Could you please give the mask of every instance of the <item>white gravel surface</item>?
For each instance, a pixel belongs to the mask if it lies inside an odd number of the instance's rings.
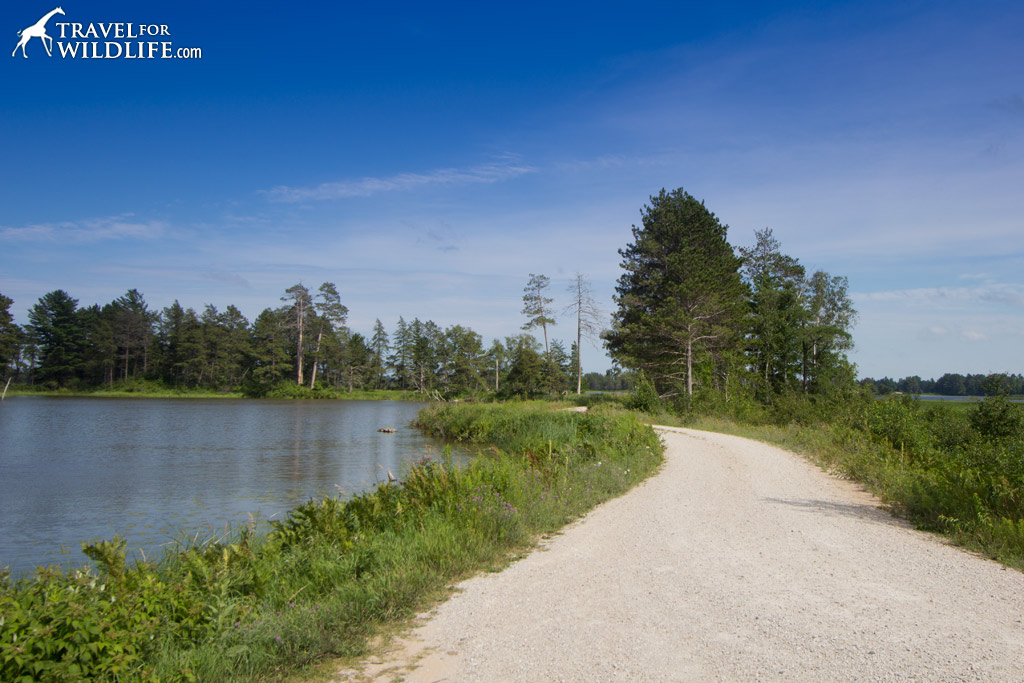
[[[742,438],[682,429],[661,429],[667,448],[664,469],[631,492],[598,508],[507,570],[470,579],[382,660],[373,661],[359,674],[343,671],[341,680],[472,681],[844,681],[1024,681],[1024,575],[950,546],[891,517],[854,484],[831,477],[792,453]]]

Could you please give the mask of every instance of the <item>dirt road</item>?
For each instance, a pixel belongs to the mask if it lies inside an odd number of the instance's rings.
[[[363,673],[381,680],[432,681],[701,681],[707,680],[868,681],[1024,681],[1024,575],[954,548],[891,517],[854,484],[832,478],[791,453],[741,438],[681,429],[665,429],[666,464],[659,473],[623,497],[603,505],[537,551],[502,572],[470,579],[384,661],[369,666]]]

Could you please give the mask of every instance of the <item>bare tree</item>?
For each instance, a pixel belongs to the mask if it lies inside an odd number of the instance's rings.
[[[592,341],[598,337],[602,331],[601,323],[603,315],[592,295],[592,287],[584,274],[576,273],[575,277],[566,290],[572,295],[572,303],[564,309],[567,314],[575,314],[577,321],[577,330],[576,353],[577,395],[581,394],[582,384],[582,351],[581,342],[584,337]]]

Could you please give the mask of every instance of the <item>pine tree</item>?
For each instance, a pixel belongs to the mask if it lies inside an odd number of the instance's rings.
[[[403,389],[408,389],[410,385],[410,368],[411,336],[408,325],[400,315],[397,323],[392,346],[393,354],[389,360],[389,364],[394,368],[399,385]]]
[[[531,273],[528,283],[524,289],[522,314],[528,316],[528,321],[522,326],[522,330],[530,330],[540,326],[543,331],[546,356],[549,352],[547,325],[555,325],[555,320],[551,315],[550,305],[554,299],[545,296],[545,290],[551,285],[548,277]]]
[[[28,312],[29,326],[28,330],[33,342],[37,345],[39,354],[37,375],[40,381],[54,384],[59,387],[65,387],[77,376],[81,368],[82,355],[86,339],[77,308],[78,301],[63,290],[55,290],[42,296]]]
[[[341,328],[347,319],[348,309],[340,302],[340,296],[334,283],[326,282],[321,285],[316,300],[313,305],[316,316],[313,321],[317,336],[315,347],[310,383],[310,389],[315,388],[316,377],[321,356],[321,350],[325,331],[329,334]]]
[[[605,336],[613,358],[629,368],[645,371],[663,397],[683,392],[692,397],[698,365],[705,364],[710,371],[714,360],[712,352],[733,343],[737,336],[744,306],[738,259],[726,239],[727,228],[703,204],[681,189],[670,192],[661,191],[642,212],[642,226],[632,228],[634,241],[620,252],[624,273],[619,278],[615,300],[618,308],[613,317],[613,329]]]
[[[379,389],[383,385],[386,355],[389,348],[388,344],[389,338],[384,326],[379,318],[376,319],[371,341],[371,346],[373,350],[373,363],[376,376],[375,383],[375,388]]]
[[[308,289],[300,283],[286,289],[286,296],[282,297],[282,301],[291,302],[289,308],[292,320],[291,325],[295,331],[296,337],[296,379],[299,386],[304,385],[304,365],[305,345],[304,334],[309,320],[312,300]]]
[[[11,367],[17,357],[21,339],[21,330],[13,321],[13,316],[10,312],[10,307],[14,303],[13,299],[0,294],[0,382],[6,383],[11,373]]]

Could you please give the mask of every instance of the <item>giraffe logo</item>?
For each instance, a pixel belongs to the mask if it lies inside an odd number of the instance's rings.
[[[46,23],[56,14],[64,15],[65,13],[61,7],[57,7],[44,16],[34,24],[17,33],[21,37],[17,45],[12,53],[13,58],[20,47],[24,58],[28,58],[25,49],[26,44],[34,37],[39,37],[47,52],[48,56],[52,56],[52,46],[53,40],[46,32]]]

